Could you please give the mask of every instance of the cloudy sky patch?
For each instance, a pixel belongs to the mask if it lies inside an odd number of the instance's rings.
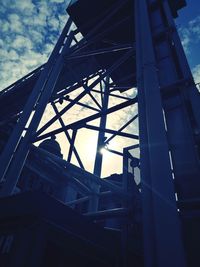
[[[2,0],[0,8],[0,78],[1,82],[0,89],[4,88],[13,82],[47,61],[48,57],[51,52],[66,21],[67,15],[65,10],[69,1],[57,0],[50,0],[52,1],[44,0],[40,1],[32,0]]]
[[[66,21],[67,15],[65,10],[70,0],[1,0],[0,11],[0,81],[1,79],[0,90],[1,90],[16,80],[20,78],[40,65],[47,61],[48,57],[51,52]],[[200,82],[199,75],[199,70],[200,58],[198,49],[200,44],[200,15],[193,16],[189,13],[195,13],[194,4],[188,0],[188,7],[182,10],[177,23],[183,45],[189,60],[196,82]]]

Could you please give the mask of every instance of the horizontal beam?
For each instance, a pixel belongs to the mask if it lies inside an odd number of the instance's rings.
[[[125,208],[116,208],[114,209],[106,210],[95,212],[87,213],[83,214],[87,217],[88,217],[93,220],[94,219],[104,219],[120,217],[128,217],[130,213],[129,209]]]
[[[130,44],[127,44],[123,45],[118,45],[112,46],[108,48],[104,48],[100,49],[92,50],[88,52],[84,52],[73,55],[68,55],[64,57],[66,61],[87,57],[99,55],[110,53],[119,52],[131,49],[135,48],[134,47],[134,46]]]
[[[76,205],[87,201],[90,200],[91,196],[87,196],[85,197],[84,197],[71,201],[65,203],[67,206]]]
[[[84,127],[85,128],[97,131],[109,133],[124,137],[135,139],[139,140],[139,136],[127,133],[114,130],[105,128],[104,129],[96,126],[86,124]]]
[[[64,131],[64,130],[75,129],[84,127],[87,122],[97,119],[104,115],[109,114],[110,114],[116,111],[134,104],[137,103],[137,97],[135,97],[135,98],[119,104],[115,106],[108,109],[107,110],[106,112],[100,112],[83,119],[73,123],[57,129],[50,132],[34,138],[33,142],[36,142],[47,138],[53,136],[51,135],[56,135]]]

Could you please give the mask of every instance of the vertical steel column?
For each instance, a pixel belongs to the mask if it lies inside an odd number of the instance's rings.
[[[121,231],[121,241],[122,259],[122,267],[127,267],[128,261],[127,263],[128,245],[128,221],[129,219],[127,217],[127,221],[124,221],[123,224]],[[129,151],[129,147],[127,147],[123,149],[123,172],[122,183],[123,189],[125,192],[126,194],[128,191],[128,166],[129,162],[128,159]],[[128,202],[129,201],[125,200],[123,202],[123,208],[128,208]]]
[[[101,171],[102,165],[103,155],[100,150],[100,149],[104,147],[105,137],[105,132],[101,130],[106,128],[106,121],[107,117],[106,115],[102,115],[100,120],[100,130],[98,135],[97,150],[96,154],[94,170],[93,173],[98,176],[101,177]],[[102,113],[106,112],[107,108],[108,108],[109,96],[109,77],[106,77],[105,81],[104,92],[102,107]]]
[[[109,97],[109,82],[110,78],[106,76],[105,81],[105,85],[103,89],[104,91],[102,106],[102,112],[104,115],[101,116],[100,121],[100,126],[99,124],[100,129],[98,135],[97,147],[94,168],[93,172],[96,176],[101,177],[102,164],[103,160],[103,155],[101,152],[101,148],[103,148],[105,144],[105,132],[102,130],[106,128],[106,124],[107,116],[104,112],[108,109]],[[90,201],[89,204],[89,211],[97,211],[98,209],[98,203],[99,197],[97,196],[93,196]],[[93,185],[93,189],[97,194],[99,191],[99,185],[95,184]]]
[[[165,112],[168,140],[170,147],[172,158],[176,187],[178,198],[183,200],[197,198],[200,193],[200,184],[199,180],[200,174],[200,155],[198,149],[199,149],[200,131],[200,94],[195,86],[191,72],[179,37],[177,31],[171,12],[168,1],[163,0],[155,12],[159,22],[154,22],[152,29],[155,35],[157,26],[160,25],[160,32],[163,33],[163,39],[159,41],[155,42],[155,48],[157,59],[157,64],[159,71],[160,87],[164,88],[163,101],[163,107]]]
[[[44,68],[38,81],[33,89],[32,93],[24,109],[22,115],[11,136],[1,157],[1,164],[0,175],[1,179],[6,179],[0,192],[0,196],[6,196],[12,193],[15,187],[29,151],[33,135],[37,129],[38,126],[44,111],[54,89],[58,78],[64,64],[63,54],[65,54],[71,43],[72,39],[72,34],[70,34],[65,44],[64,42],[68,32],[71,26],[71,20],[69,19],[65,26],[63,31],[48,61]],[[35,108],[35,112],[24,137],[22,135],[31,113]]]
[[[166,267],[170,266],[174,267],[181,266],[185,266],[185,261],[179,220],[176,205],[175,194],[169,155],[169,151],[165,128],[160,92],[160,88],[158,78],[158,72],[155,58],[149,19],[147,0],[135,0],[136,45],[137,63],[138,109],[139,107],[139,123],[140,139],[141,161],[142,194],[143,210],[143,225],[145,267]]]
[[[186,80],[187,80],[192,82],[188,84],[188,90],[191,103],[196,121],[198,125],[198,131],[200,131],[200,94],[198,90],[193,81],[193,76],[186,57],[181,41],[177,31],[176,26],[171,13],[170,11],[169,4],[167,0],[163,0],[163,6],[165,13],[167,19],[170,27],[174,29],[172,33],[172,38],[174,42],[174,46],[176,50],[178,59],[180,63],[181,70],[183,75]]]

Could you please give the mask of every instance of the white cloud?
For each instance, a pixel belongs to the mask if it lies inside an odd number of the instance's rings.
[[[7,21],[4,19],[0,19],[0,24],[1,32],[4,33],[8,31],[9,30],[9,26],[10,26],[8,21]]]
[[[51,3],[61,3],[65,2],[65,0],[50,0]]]
[[[188,23],[186,27],[181,27],[179,30],[180,35],[182,43],[186,53],[189,54],[191,53],[191,45],[200,41],[200,16],[197,16],[197,17],[190,21]]]
[[[23,12],[26,12],[26,15],[32,14],[32,11],[33,13],[35,9],[35,5],[32,2],[32,0],[17,0],[16,2],[15,0],[17,8]]]
[[[190,31],[187,29],[181,29],[181,41],[183,46],[186,53],[189,54],[190,42],[191,44]]]
[[[10,23],[10,31],[18,33],[20,33],[24,31],[24,26],[20,20],[20,17],[16,14],[10,14],[8,17],[8,19]]]
[[[15,10],[17,12],[22,12],[25,14],[23,15],[28,15],[32,14],[35,7],[35,6],[32,2],[32,0],[1,0],[1,4],[3,9],[6,10],[8,9],[8,7],[11,9]]]
[[[44,40],[45,36],[39,31],[35,30],[37,29],[31,28],[29,30],[29,35],[30,33],[32,43],[40,44],[44,44]]]
[[[196,18],[189,22],[189,26],[190,26],[192,32],[197,34],[200,39],[200,16],[197,16]]]
[[[192,70],[193,76],[196,83],[200,83],[200,64],[196,65]]]
[[[19,50],[23,48],[28,50],[31,49],[32,49],[33,45],[32,41],[27,37],[22,35],[16,35],[15,39],[13,41],[13,48],[17,50]]]
[[[19,59],[19,55],[17,53],[14,49],[12,49],[7,53],[9,54],[9,58],[14,61],[18,60]]]
[[[55,18],[52,18],[48,19],[47,23],[48,27],[52,28],[52,30],[54,30],[58,31],[59,29],[59,20],[54,17]]]

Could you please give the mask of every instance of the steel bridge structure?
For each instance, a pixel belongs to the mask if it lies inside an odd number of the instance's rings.
[[[120,266],[170,267],[199,266],[200,260],[198,253],[200,215],[199,211],[200,199],[200,95],[194,81],[174,22],[179,10],[187,5],[186,0],[72,0],[67,8],[66,24],[47,62],[0,92],[0,142],[0,198],[1,213],[0,218],[0,257],[6,266],[64,266],[68,262],[73,266]],[[42,226],[37,232],[37,247],[30,259],[18,256],[28,249],[20,239],[26,240],[25,231],[21,239],[12,235],[11,221],[24,216],[41,216],[46,213],[46,220],[54,223],[47,227]],[[63,261],[41,261],[44,242],[44,232],[52,227],[72,229],[64,234],[71,245],[64,245],[57,253],[66,247],[73,250],[67,260],[62,256]],[[9,245],[14,256],[13,261],[7,259],[5,255],[10,249]],[[83,249],[85,254],[77,261],[77,252]],[[87,164],[87,158],[91,152],[92,163]],[[63,146],[63,159],[57,141]],[[24,225],[21,221],[16,223],[20,229]],[[115,165],[118,173],[121,167],[120,175],[113,172]],[[8,231],[4,222],[9,219]],[[79,147],[88,141],[84,149]],[[53,253],[48,245],[48,254]],[[96,254],[95,259],[91,259],[92,253]],[[52,206],[52,214],[48,211]],[[45,196],[39,191],[45,191]],[[74,219],[72,224],[69,217]]]

